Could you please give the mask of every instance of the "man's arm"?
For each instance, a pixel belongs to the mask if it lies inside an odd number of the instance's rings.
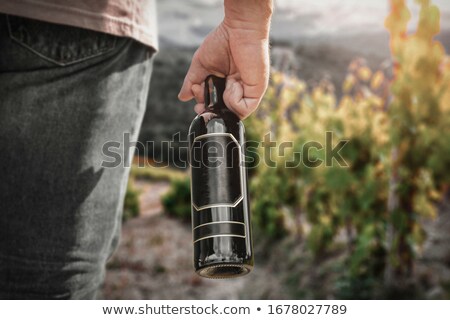
[[[268,85],[270,64],[269,57],[269,32],[273,6],[272,0],[224,0],[225,8],[225,17],[221,24],[209,34],[194,55],[179,95],[179,100],[186,101],[196,98],[197,104],[195,108],[196,112],[200,112],[204,109],[203,82],[208,75],[212,74],[223,77],[227,77],[227,85],[224,95],[224,99],[227,106],[243,119],[254,111],[258,106]]]

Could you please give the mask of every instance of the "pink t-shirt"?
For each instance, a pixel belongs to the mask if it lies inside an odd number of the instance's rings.
[[[119,36],[124,36],[133,38],[138,41],[152,47],[157,50],[158,46],[156,14],[156,5],[154,0],[0,0],[0,12],[49,22],[79,27],[103,32]]]

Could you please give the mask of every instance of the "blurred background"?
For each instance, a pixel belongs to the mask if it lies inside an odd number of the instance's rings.
[[[268,131],[278,143],[293,141],[295,147],[283,156],[274,156],[278,165],[286,162],[307,141],[325,142],[325,132],[332,131],[336,138],[350,141],[341,152],[350,167],[331,166],[286,168],[282,164],[272,169],[262,164],[250,171],[250,189],[256,257],[254,272],[244,278],[218,281],[199,278],[194,272],[192,260],[189,177],[181,162],[187,158],[183,143],[176,143],[174,156],[161,147],[178,132],[184,141],[193,116],[193,103],[179,103],[177,96],[192,56],[201,41],[223,18],[223,0],[201,0],[189,1],[166,0],[158,2],[160,49],[155,61],[148,105],[139,140],[143,142],[154,141],[155,148],[137,151],[132,169],[125,204],[121,245],[109,263],[101,299],[356,299],[449,299],[450,295],[450,61],[450,4],[448,0],[420,1],[384,0],[323,0],[314,2],[303,0],[276,0],[271,33],[272,72],[269,89],[258,111],[246,121],[247,139],[261,141]],[[171,167],[158,168],[155,164],[172,163]],[[314,156],[321,159],[326,156],[319,151]]]

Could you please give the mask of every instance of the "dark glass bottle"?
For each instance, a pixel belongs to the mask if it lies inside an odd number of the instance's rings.
[[[225,88],[225,79],[209,75],[205,81],[205,111],[194,119],[189,129],[191,177],[192,222],[194,249],[194,263],[196,271],[200,276],[211,278],[227,278],[240,276],[249,273],[253,267],[253,254],[247,185],[247,172],[244,161],[244,125],[237,116],[226,107],[223,100],[223,95]]]

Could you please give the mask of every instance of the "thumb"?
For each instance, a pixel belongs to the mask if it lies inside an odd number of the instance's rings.
[[[208,75],[208,71],[203,67],[199,61],[198,56],[198,52],[196,52],[193,57],[190,67],[186,75],[181,89],[177,97],[182,101],[188,101],[194,98],[194,93],[192,90],[193,85],[197,84],[201,85]]]

